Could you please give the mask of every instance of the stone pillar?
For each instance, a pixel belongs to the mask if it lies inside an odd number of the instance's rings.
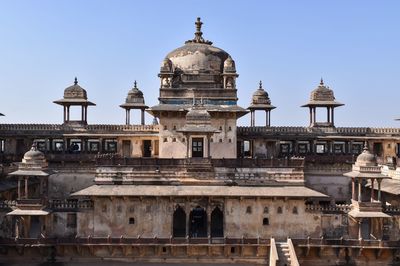
[[[330,112],[331,110],[330,109],[332,108],[328,107],[327,108],[327,122],[330,123],[331,122],[330,119],[331,121],[330,117],[331,119]]]
[[[128,109],[125,109],[125,114],[126,112],[125,117],[125,124],[127,125],[131,124],[129,122],[128,113],[129,115]]]
[[[211,235],[211,213],[210,202],[208,201],[206,210],[207,218],[207,237],[210,237]]]
[[[362,202],[362,192],[361,194],[362,190],[362,178],[358,178],[358,202]]]
[[[309,107],[309,112],[310,120],[309,118],[310,122],[310,128],[312,126],[313,122],[313,116],[312,107]]]
[[[381,201],[381,183],[382,179],[377,179],[378,185],[378,201]]]
[[[269,110],[268,113],[268,126],[272,125],[271,124],[271,110]]]
[[[334,125],[334,107],[331,107],[331,121],[333,127]]]
[[[70,121],[70,106],[67,106],[67,121]]]
[[[211,154],[210,147],[211,146],[210,143],[210,136],[208,133],[206,138],[207,144],[207,156],[205,157],[210,158],[211,158]]]
[[[64,112],[63,111],[64,119],[63,117],[64,123],[67,121],[67,109],[65,105],[63,106]]]
[[[313,124],[316,124],[316,107],[313,107]]]
[[[39,189],[40,187],[39,193],[39,197],[42,197],[43,193],[43,180],[44,179],[40,178],[40,185]]]
[[[141,109],[141,125],[145,125],[145,116],[144,109]]]
[[[84,120],[87,124],[87,108],[89,107],[85,106],[85,118]]]
[[[269,125],[269,116],[268,115],[269,111],[267,110],[265,110],[266,121],[265,126],[268,127]]]
[[[190,135],[185,135],[186,139],[187,148],[186,153],[186,158],[189,158],[190,156]]]
[[[18,194],[18,199],[19,199],[23,198],[21,196],[21,177],[18,177],[18,190],[17,188]]]
[[[358,238],[361,239],[362,239],[362,224],[363,218],[359,218],[358,225]]]
[[[25,188],[24,194],[25,192],[24,198],[27,199],[28,197],[28,177],[25,177],[25,185],[24,190]]]
[[[356,195],[356,190],[355,186],[356,186],[355,182],[355,178],[352,178],[352,200],[356,201],[357,200]]]
[[[190,208],[189,203],[187,197],[186,199],[185,205],[186,221],[186,237],[190,236],[189,235],[190,218]]]
[[[81,107],[81,121],[85,121],[85,116],[84,111],[85,109],[83,105]]]
[[[371,202],[375,201],[374,200],[374,184],[375,180],[373,177],[371,180]]]

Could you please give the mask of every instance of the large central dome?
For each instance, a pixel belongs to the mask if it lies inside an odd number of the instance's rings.
[[[223,50],[206,43],[187,42],[184,46],[178,48],[169,53],[166,57],[172,62],[174,68],[185,73],[190,74],[198,74],[202,73],[215,74],[222,74],[225,60],[229,57],[229,54]]]
[[[236,80],[237,76],[235,62],[229,54],[223,50],[212,45],[212,42],[204,39],[201,30],[202,23],[198,17],[195,23],[196,27],[195,35],[193,39],[186,41],[184,45],[170,52],[162,61],[160,71],[158,75],[160,79],[160,95],[159,100],[161,105],[166,104],[174,105],[170,108],[180,108],[184,105],[191,106],[194,102],[198,102],[202,101],[204,104],[218,106],[235,106],[237,102]],[[156,111],[154,106],[151,111]]]
[[[186,41],[184,46],[176,49],[169,53],[166,58],[170,60],[175,71],[177,70],[189,74],[198,74],[202,73],[213,74],[222,74],[225,60],[229,57],[229,54],[222,49],[212,46],[212,42],[206,40],[202,37],[201,26],[203,24],[198,17],[195,23],[196,27],[195,38],[191,40]]]

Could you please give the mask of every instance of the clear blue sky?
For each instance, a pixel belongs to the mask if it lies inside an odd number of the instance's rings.
[[[78,77],[80,85],[88,91],[89,99],[97,104],[88,111],[89,123],[124,124],[124,111],[118,107],[124,100],[128,91],[136,79],[149,107],[157,103],[159,83],[157,76],[161,62],[167,53],[193,37],[196,16],[202,16],[204,37],[232,55],[240,75],[237,83],[240,106],[247,107],[260,79],[277,109],[272,112],[272,125],[295,125],[306,126],[308,122],[308,110],[299,107],[308,100],[310,91],[316,87],[321,76],[335,92],[336,99],[347,105],[336,110],[336,126],[378,126],[399,127],[400,123],[393,120],[400,115],[399,101],[400,97],[400,1],[211,1],[127,1],[75,1],[71,0],[43,1],[1,0],[0,5],[0,89],[1,97],[0,112],[7,115],[0,118],[0,123],[62,123],[62,108],[51,101],[62,98],[64,89],[73,83],[74,76]],[[239,124],[248,124],[248,117],[240,119]]]

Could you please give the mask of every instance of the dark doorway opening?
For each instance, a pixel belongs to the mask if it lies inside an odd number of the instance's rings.
[[[223,229],[223,214],[219,207],[217,207],[212,211],[211,216],[211,237],[222,237],[224,236]]]
[[[192,210],[190,214],[190,236],[193,237],[207,237],[207,215],[205,210],[199,206],[198,206]]]
[[[143,140],[143,157],[151,157],[151,140]]]
[[[203,157],[204,153],[203,148],[203,138],[193,138],[192,141],[192,157]]]
[[[36,238],[40,237],[41,233],[41,225],[40,220],[38,216],[31,216],[30,219],[30,226],[29,237],[32,238]]]
[[[179,206],[178,207],[174,212],[173,217],[173,237],[186,237],[186,214],[184,210]]]
[[[364,239],[370,239],[370,219],[368,218],[364,218],[359,226],[361,226],[361,237]]]
[[[123,140],[122,142],[122,146],[123,156],[126,157],[131,157],[131,141],[129,140]]]

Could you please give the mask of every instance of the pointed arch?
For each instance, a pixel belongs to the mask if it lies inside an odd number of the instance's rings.
[[[211,237],[222,237],[224,236],[223,223],[223,213],[218,206],[216,207],[215,207],[211,214]]]
[[[178,205],[174,212],[173,217],[173,237],[186,237],[186,214],[182,207],[181,207]]]

